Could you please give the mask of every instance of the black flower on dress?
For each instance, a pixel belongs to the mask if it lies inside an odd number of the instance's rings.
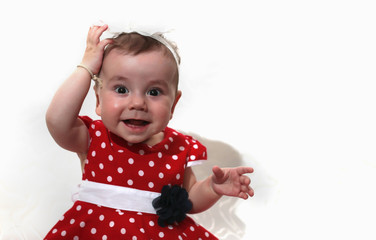
[[[183,188],[177,185],[170,187],[169,185],[165,185],[162,189],[161,195],[153,200],[152,204],[155,209],[158,216],[159,216],[158,221],[158,225],[162,227],[172,224],[176,222],[180,222],[184,220],[187,212],[189,212],[192,208],[192,202],[188,198],[188,192]]]

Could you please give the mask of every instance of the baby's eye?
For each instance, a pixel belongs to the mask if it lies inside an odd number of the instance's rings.
[[[119,93],[120,94],[125,94],[129,92],[127,88],[123,86],[118,86],[116,87],[115,88],[115,92]]]
[[[153,96],[157,96],[161,94],[160,90],[156,89],[151,89],[150,92],[149,90],[147,94]]]

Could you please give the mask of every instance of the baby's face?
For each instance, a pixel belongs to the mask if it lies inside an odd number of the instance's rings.
[[[114,49],[104,59],[100,76],[103,86],[96,89],[97,101],[96,113],[101,117],[104,124],[111,132],[131,143],[138,143],[142,142],[152,146],[163,139],[163,131],[172,117],[175,106],[181,95],[181,92],[176,90],[176,75],[177,67],[175,61],[164,55],[162,51],[152,51],[134,55],[125,54]]]

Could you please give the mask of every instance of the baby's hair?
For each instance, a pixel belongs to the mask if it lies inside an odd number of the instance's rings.
[[[180,62],[180,58],[176,44],[166,39],[163,34],[157,33],[153,34],[167,42],[170,47],[174,51],[174,55],[164,44],[152,37],[142,35],[136,32],[127,33],[123,32],[116,35],[112,38],[113,41],[108,45],[106,47],[104,53],[104,58],[114,49],[121,51],[125,54],[138,55],[138,54],[155,50],[162,50],[165,56],[167,56],[176,61],[177,67],[178,69]],[[101,85],[101,81],[99,78],[99,82],[95,80],[95,88]],[[179,78],[179,71],[177,71],[176,81],[178,86]]]

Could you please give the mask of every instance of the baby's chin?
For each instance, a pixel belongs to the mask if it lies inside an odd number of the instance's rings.
[[[164,136],[164,132],[160,132],[158,133],[148,137],[136,136],[130,136],[122,137],[123,139],[124,140],[130,144],[145,144],[151,146],[155,145],[159,143],[163,140]]]

